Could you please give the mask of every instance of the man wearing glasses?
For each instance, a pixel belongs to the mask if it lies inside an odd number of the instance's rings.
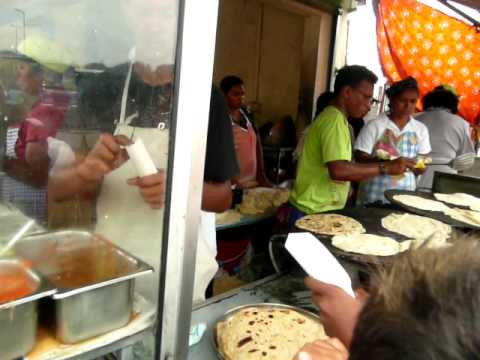
[[[360,181],[383,174],[396,175],[403,174],[408,168],[413,168],[414,164],[410,159],[400,158],[393,161],[363,164],[352,163],[352,148],[347,118],[362,118],[369,112],[373,97],[374,85],[377,81],[376,75],[363,66],[354,65],[345,67],[339,70],[335,80],[334,91],[334,97],[330,105],[323,110],[315,120],[306,136],[304,147],[300,155],[295,183],[289,202],[292,207],[289,218],[289,224],[293,225],[296,220],[304,215],[342,209],[345,205],[348,197],[351,181]]]

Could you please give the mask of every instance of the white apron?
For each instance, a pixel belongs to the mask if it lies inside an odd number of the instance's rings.
[[[158,296],[159,273],[162,241],[164,209],[152,209],[142,198],[138,188],[127,184],[128,179],[136,177],[137,173],[132,161],[130,159],[119,168],[105,176],[97,203],[97,221],[96,232],[103,235],[122,248],[154,267],[155,271],[155,280],[148,275],[136,279],[136,290],[156,303]],[[215,214],[201,211],[195,271],[194,293],[193,302],[197,303],[204,300],[205,290],[217,271],[216,253]],[[122,99],[122,107],[119,123],[114,134],[123,134],[134,141],[141,138],[158,169],[167,169],[169,130],[157,128],[135,128],[128,125],[138,114],[134,114],[126,120],[125,115],[128,90],[132,69],[131,65],[130,67]]]

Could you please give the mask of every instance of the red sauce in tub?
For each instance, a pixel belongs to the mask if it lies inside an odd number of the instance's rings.
[[[19,268],[16,268],[12,266],[8,266],[7,268],[0,268],[0,304],[6,303],[27,296],[31,294],[36,290],[37,284],[23,271]]]

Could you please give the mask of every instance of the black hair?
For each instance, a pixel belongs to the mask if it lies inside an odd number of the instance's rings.
[[[334,98],[334,93],[329,91],[323,93],[317,98],[316,105],[315,117],[317,117],[330,103]]]
[[[437,86],[434,90],[428,93],[423,97],[422,101],[424,109],[425,110],[438,107],[441,108],[445,108],[452,112],[453,114],[457,114],[458,112],[459,97],[454,93],[450,90],[441,85],[442,86]]]
[[[374,73],[364,66],[358,65],[348,65],[350,66],[345,66],[338,71],[335,79],[334,90],[334,95],[338,96],[343,88],[347,86],[351,87],[355,87],[359,85],[363,80],[375,85],[378,80],[378,78]]]
[[[222,91],[225,95],[235,86],[239,86],[244,85],[244,83],[242,79],[236,76],[231,75],[223,78],[220,83],[220,87]]]
[[[417,92],[418,95],[419,93],[419,89],[418,84],[415,78],[409,76],[409,77],[406,78],[402,80],[395,82],[386,90],[386,94],[389,100],[391,101],[401,94],[406,91],[413,90]]]

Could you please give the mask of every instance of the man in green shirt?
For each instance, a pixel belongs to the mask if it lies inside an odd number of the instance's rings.
[[[340,69],[335,80],[334,91],[334,98],[331,103],[315,120],[305,138],[304,147],[300,156],[295,184],[289,200],[292,207],[289,224],[293,224],[297,219],[305,214],[311,214],[341,209],[345,206],[348,196],[351,181],[360,181],[382,174],[399,175],[413,168],[416,162],[411,159],[401,158],[391,161],[363,164],[352,163],[352,152],[350,135],[347,118],[363,118],[369,111],[373,95],[374,85],[377,81],[377,76],[364,66],[352,65]]]

